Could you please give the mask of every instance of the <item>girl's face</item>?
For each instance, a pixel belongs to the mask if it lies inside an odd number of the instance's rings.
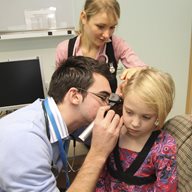
[[[124,99],[123,111],[123,115],[124,125],[127,131],[127,134],[137,138],[146,137],[144,136],[150,135],[153,130],[155,130],[156,126],[155,127],[155,122],[157,119],[157,114],[142,101],[137,95],[138,94],[130,93],[132,94],[128,94]]]
[[[84,11],[81,16],[84,30],[83,32],[83,36],[90,42],[95,46],[99,47],[108,42],[110,38],[114,32],[117,22],[114,18],[113,15],[110,15],[104,12],[99,13],[93,16],[87,20],[86,14]]]

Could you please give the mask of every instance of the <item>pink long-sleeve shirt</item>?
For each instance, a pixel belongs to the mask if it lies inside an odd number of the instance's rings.
[[[128,45],[124,40],[114,35],[112,37],[112,43],[114,51],[114,54],[117,62],[118,64],[119,60],[121,61],[123,65],[127,68],[136,67],[142,67],[147,65],[142,61],[139,58],[134,52]],[[59,67],[63,61],[67,59],[68,57],[68,46],[69,40],[62,41],[64,42],[59,43],[56,49],[56,67]],[[73,55],[76,56],[83,56],[82,49],[81,51],[80,44],[80,37],[82,36],[78,36],[75,43],[73,51]],[[106,54],[105,53],[106,47],[106,43],[104,46],[100,47],[97,54],[95,59],[99,60],[101,59],[105,59],[106,62],[108,62],[108,58]]]

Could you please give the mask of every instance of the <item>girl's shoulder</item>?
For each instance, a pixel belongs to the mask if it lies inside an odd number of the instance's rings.
[[[162,130],[157,139],[153,147],[153,151],[158,151],[160,155],[161,154],[170,154],[168,155],[176,154],[176,149],[177,147],[176,142],[173,136],[167,132],[163,130]]]
[[[176,143],[174,138],[171,134],[164,130],[161,130],[161,133],[159,134],[159,138],[158,136],[160,142],[165,143],[169,142]]]

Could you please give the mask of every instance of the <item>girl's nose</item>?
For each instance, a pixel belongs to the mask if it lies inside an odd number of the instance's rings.
[[[141,125],[141,121],[138,117],[134,117],[132,121],[132,126],[137,127],[139,127]]]

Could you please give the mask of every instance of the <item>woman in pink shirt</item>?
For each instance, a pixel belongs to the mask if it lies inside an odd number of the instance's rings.
[[[70,56],[87,56],[99,60],[105,61],[109,65],[109,69],[111,73],[111,80],[110,84],[113,92],[115,92],[117,87],[117,80],[116,75],[118,63],[120,59],[122,63],[126,68],[137,67],[141,67],[146,66],[135,54],[131,48],[127,44],[124,40],[114,35],[113,34],[118,23],[120,16],[120,8],[119,3],[115,0],[86,0],[83,10],[80,15],[79,29],[78,36],[70,40],[70,46],[69,44],[69,40],[65,40],[58,45],[56,51],[56,66],[58,67]],[[125,76],[121,77],[124,78]]]

